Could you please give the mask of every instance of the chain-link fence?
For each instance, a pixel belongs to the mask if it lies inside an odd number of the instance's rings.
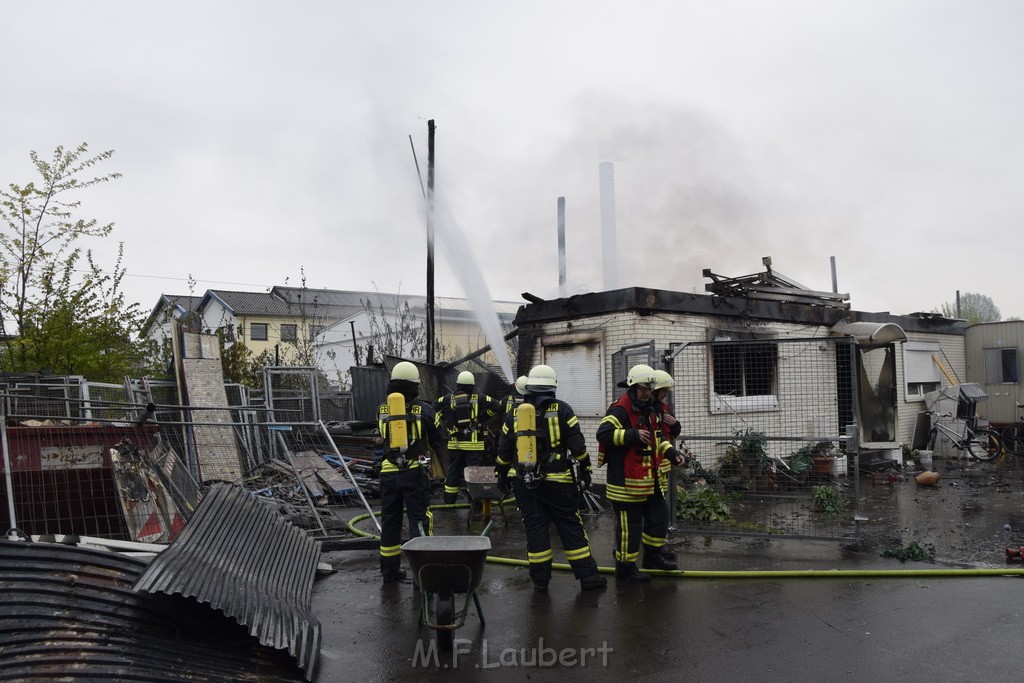
[[[682,424],[682,438],[696,462],[686,473],[686,494],[680,492],[675,503],[676,527],[681,533],[783,535],[790,537],[831,539],[847,537],[854,531],[858,497],[857,476],[846,478],[849,468],[856,472],[856,441],[847,441],[847,426],[854,423],[856,399],[853,368],[855,361],[853,341],[845,338],[767,339],[732,339],[686,344],[671,351],[675,388],[672,400],[675,414]]]

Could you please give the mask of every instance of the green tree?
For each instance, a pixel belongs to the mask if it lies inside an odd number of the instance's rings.
[[[960,308],[958,312],[956,301],[943,303],[939,311],[944,317],[964,319],[970,325],[985,322],[1000,321],[1001,317],[1000,311],[991,298],[982,294],[967,292],[960,297]]]
[[[108,236],[114,225],[75,217],[81,202],[68,199],[69,193],[121,177],[118,173],[88,177],[93,166],[111,157],[112,150],[90,157],[85,142],[71,151],[58,147],[49,163],[32,151],[29,155],[41,179],[23,186],[12,184],[0,192],[0,332],[6,342],[0,351],[0,370],[15,372],[50,370],[58,374],[79,374],[96,381],[121,381],[124,375],[139,367],[145,356],[142,345],[134,340],[143,317],[138,304],[128,304],[121,292],[123,245],[119,245],[118,259],[112,273],[105,273],[94,261],[91,251],[83,251],[77,244],[82,238]]]

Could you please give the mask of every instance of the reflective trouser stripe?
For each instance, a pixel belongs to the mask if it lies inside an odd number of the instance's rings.
[[[528,552],[528,559],[530,563],[543,563],[552,561],[553,557],[553,552],[550,548],[540,552]]]
[[[395,546],[380,546],[380,555],[383,557],[392,557],[397,556],[401,554],[401,548],[400,544]]]
[[[666,538],[660,538],[652,536],[646,533],[642,533],[642,540],[643,544],[657,548],[664,546],[666,542]]]
[[[460,490],[460,486],[450,486],[446,484],[444,487],[444,492],[447,494],[457,494]]]
[[[565,553],[567,560],[578,560],[591,556],[591,551],[589,546],[585,546],[585,547],[573,550],[566,550]]]

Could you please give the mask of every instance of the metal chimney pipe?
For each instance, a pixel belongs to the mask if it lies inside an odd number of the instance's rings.
[[[614,181],[614,168],[612,162],[600,162],[599,167],[600,206],[602,241],[603,287],[605,291],[617,289],[617,248]]]
[[[565,197],[557,197],[557,228],[559,283],[559,296],[564,299],[567,295],[566,272],[565,226]]]

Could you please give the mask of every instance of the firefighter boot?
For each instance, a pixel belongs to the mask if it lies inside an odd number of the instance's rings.
[[[580,580],[581,590],[587,590],[601,588],[605,587],[607,584],[607,579],[596,572],[583,578]]]
[[[616,562],[616,566],[615,573],[616,579],[621,580],[639,582],[645,582],[650,581],[650,575],[639,571],[634,562]]]
[[[644,569],[667,570],[665,571],[677,570],[678,566],[674,559],[669,558],[662,554],[661,549],[647,548],[644,553],[643,561],[642,565]]]

